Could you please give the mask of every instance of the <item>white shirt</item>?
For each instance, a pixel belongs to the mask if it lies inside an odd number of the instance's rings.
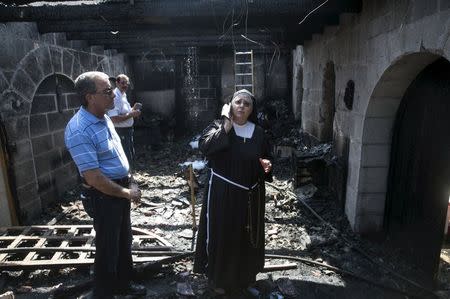
[[[255,124],[249,121],[248,121],[243,125],[239,125],[233,122],[233,127],[235,131],[236,135],[245,138],[251,138],[253,134],[255,128]]]
[[[115,96],[114,101],[114,108],[108,111],[107,113],[110,118],[114,116],[123,115],[127,114],[127,113],[131,112],[132,108],[127,99],[126,93],[122,93],[118,88],[115,88],[114,91]],[[134,119],[131,117],[126,120],[121,122],[115,123],[114,122],[115,127],[119,128],[123,128],[132,127],[134,123]]]

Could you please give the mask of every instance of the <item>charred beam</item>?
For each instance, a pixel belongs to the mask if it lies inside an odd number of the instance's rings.
[[[238,42],[240,41],[249,43],[249,39],[258,42],[264,42],[272,40],[271,36],[263,35],[255,35],[252,34],[245,36],[245,38],[239,35],[235,36],[220,36],[216,35],[202,36],[186,36],[172,37],[172,36],[152,38],[152,37],[133,36],[102,39],[88,40],[89,44],[94,45],[128,44],[129,43],[158,44],[177,44],[179,43],[194,44],[192,45],[205,43],[208,44],[217,44]]]
[[[201,29],[194,30],[191,28],[180,28],[178,29],[159,29],[137,30],[120,30],[116,32],[72,32],[66,34],[67,40],[93,40],[108,39],[131,38],[137,38],[141,39],[146,38],[157,38],[170,36],[175,38],[195,35],[196,37],[209,36],[215,36],[218,38],[223,35],[231,37],[231,32],[224,33],[217,30],[205,29],[201,30]],[[243,34],[247,36],[272,36],[276,37],[283,34],[283,28],[272,28],[269,30],[265,28],[250,28],[246,30],[236,30],[232,32],[233,36],[239,36]]]
[[[169,59],[176,56],[186,56],[188,53],[188,47],[181,47],[159,48],[137,48],[129,47],[131,48],[126,48],[116,49],[120,52],[137,59]],[[198,47],[196,52],[200,53],[199,55],[207,54],[222,55],[231,55],[235,48],[231,45],[225,45],[220,47],[214,46],[210,46]],[[275,51],[279,51],[283,54],[289,54],[291,50],[287,48],[276,48],[272,45],[267,47],[256,47],[252,46],[250,47],[247,45],[236,45],[236,49],[242,46],[242,49],[248,50],[252,50],[256,54],[263,54],[267,53],[271,54]]]
[[[228,47],[245,49],[262,48],[269,48],[270,49],[274,47],[274,44],[270,42],[256,44],[250,43],[244,41],[240,41],[221,43],[210,41],[205,41],[201,42],[189,42],[167,43],[141,43],[137,42],[121,43],[104,45],[104,49],[115,49],[120,51],[133,50],[146,51],[154,48],[159,49],[163,49],[167,50],[176,47],[180,47],[184,48],[191,47],[217,47],[215,48]],[[280,48],[284,48],[284,46],[277,46]]]
[[[134,19],[114,20],[103,18],[99,18],[91,20],[78,20],[74,22],[66,20],[53,20],[37,21],[39,33],[58,32],[107,32],[114,31],[125,32],[130,31],[163,30],[205,30],[205,24],[208,24],[207,28],[214,28],[217,32],[222,33],[231,29],[245,31],[245,18],[239,21],[235,20],[233,29],[231,26],[231,18],[225,19],[225,17],[202,17],[197,18],[176,18],[164,19],[160,18]],[[268,27],[273,28],[281,28],[295,24],[299,17],[289,17],[279,18],[278,16],[270,19],[263,17],[249,17],[247,23],[254,28],[260,28],[264,29]]]
[[[111,2],[96,4],[78,4],[70,5],[67,3],[49,3],[39,6],[8,6],[4,4],[0,6],[0,22],[59,20],[63,19],[70,20],[97,19],[97,18],[124,19],[171,17],[205,17],[220,16],[224,17],[234,12],[236,16],[240,15],[253,16],[275,16],[279,17],[304,15],[323,1],[321,0],[286,0],[281,3],[278,1],[269,1],[255,0],[250,3],[246,1],[234,0],[224,0],[206,1],[202,0],[180,1],[154,0],[152,1],[135,1],[133,6],[129,3]]]

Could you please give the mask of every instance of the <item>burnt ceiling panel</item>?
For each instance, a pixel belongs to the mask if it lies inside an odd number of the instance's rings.
[[[247,48],[261,51],[288,50],[310,38],[315,33],[321,33],[325,26],[338,24],[340,13],[358,13],[361,8],[361,0],[187,0],[137,0],[51,1],[15,1],[14,5],[4,3],[0,1],[0,22],[37,22],[39,33],[65,32],[68,40],[86,40],[89,45],[100,45],[130,54],[157,49],[180,48],[193,46],[209,48]]]

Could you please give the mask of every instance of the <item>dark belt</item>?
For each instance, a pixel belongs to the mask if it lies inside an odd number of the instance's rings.
[[[110,179],[114,182],[122,186],[123,187],[129,187],[129,185],[131,182],[131,175],[128,175],[124,177],[119,179]],[[87,186],[91,187],[86,181],[84,177],[81,177],[82,184],[86,185]]]
[[[131,182],[131,175],[128,175],[128,176],[118,179],[113,179],[111,180],[118,184],[124,187],[129,187],[129,185]]]
[[[117,127],[115,128],[116,132],[122,131],[120,132],[126,132],[134,129],[132,128],[134,127]]]

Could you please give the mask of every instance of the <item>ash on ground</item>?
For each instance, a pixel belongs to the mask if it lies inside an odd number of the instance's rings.
[[[294,172],[290,158],[276,158],[274,165],[274,182],[266,185],[266,250],[268,255],[297,257],[306,261],[290,260],[280,258],[266,259],[266,264],[296,263],[298,268],[258,274],[255,289],[236,298],[367,298],[433,298],[432,294],[395,275],[391,271],[411,278],[416,270],[377,243],[362,239],[352,232],[341,208],[326,189],[309,184],[296,188],[294,184]],[[203,155],[189,144],[190,139],[162,144],[156,149],[143,145],[137,145],[137,160],[134,177],[143,193],[141,202],[132,206],[132,225],[149,230],[170,242],[177,251],[192,251],[195,242],[191,204],[191,192],[188,184],[189,176],[188,167],[179,165],[185,162],[203,161]],[[13,271],[2,271],[0,279],[0,294],[11,290],[17,298],[45,298],[61,296],[65,298],[88,298],[91,294],[89,287],[74,289],[62,295],[56,291],[74,285],[80,285],[92,279],[92,270],[88,267],[72,267],[55,270]],[[205,298],[221,297],[216,295],[209,289],[205,276],[192,274],[193,264],[192,256],[182,260],[166,264],[152,272],[138,277],[141,283],[147,287],[147,298],[182,298],[186,297]],[[65,197],[53,206],[34,224],[92,224],[92,220],[86,214],[79,199],[79,190],[76,188],[67,192]],[[194,170],[196,180],[195,211],[197,223],[201,207],[207,174],[207,168]],[[442,265],[441,282],[436,293],[442,298],[449,295],[449,263]],[[302,202],[311,207],[325,222],[316,217]]]

